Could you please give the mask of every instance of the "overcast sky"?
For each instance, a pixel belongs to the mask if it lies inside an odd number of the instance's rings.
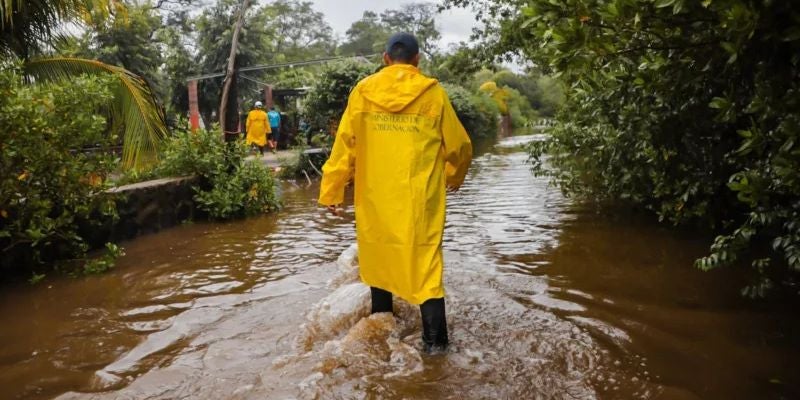
[[[311,0],[317,10],[325,14],[327,20],[340,39],[344,37],[346,31],[354,21],[360,19],[364,11],[370,10],[379,13],[387,9],[397,9],[403,5],[414,1],[380,0]],[[444,12],[437,20],[437,27],[442,34],[441,47],[446,49],[449,44],[468,40],[472,29],[477,24],[471,11],[463,9],[452,9]]]

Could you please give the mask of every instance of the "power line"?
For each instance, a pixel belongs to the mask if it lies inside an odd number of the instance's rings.
[[[243,74],[240,73],[239,76],[240,77],[246,80],[248,80],[262,86],[267,86],[268,84],[259,80],[255,78],[253,78],[247,75]]]
[[[365,59],[380,55],[376,53],[364,56],[343,56],[315,59],[302,61],[271,64],[259,65],[238,68],[236,72],[243,72],[263,70],[300,66],[311,65],[333,61],[353,58],[356,59]],[[186,81],[199,80],[221,77],[223,77],[227,74],[224,72],[216,72],[187,78]]]

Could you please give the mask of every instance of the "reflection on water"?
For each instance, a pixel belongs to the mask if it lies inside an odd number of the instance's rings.
[[[123,391],[92,395],[98,398],[542,398],[779,399],[800,397],[800,364],[792,356],[800,349],[798,324],[791,309],[742,300],[737,293],[744,279],[730,271],[703,273],[691,268],[692,260],[704,251],[708,238],[689,237],[634,218],[610,218],[571,203],[542,178],[533,177],[516,146],[537,137],[513,137],[477,157],[462,192],[450,197],[445,242],[447,302],[453,350],[441,358],[419,356],[419,309],[397,302],[395,319],[381,314],[367,318],[368,290],[357,281],[351,253],[345,252],[354,240],[352,208],[345,217],[329,217],[315,206],[316,187],[286,186],[285,209],[276,215],[224,224],[195,223],[125,243],[127,254],[110,274],[80,279],[55,279],[40,286],[5,287],[0,295],[0,390],[7,398],[48,398],[72,390],[62,398],[87,398],[86,392]]]

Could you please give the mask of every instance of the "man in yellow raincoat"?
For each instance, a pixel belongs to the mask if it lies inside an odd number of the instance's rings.
[[[270,125],[268,121],[267,113],[263,109],[263,105],[261,101],[256,101],[252,110],[248,114],[246,122],[246,145],[256,144],[262,156],[264,154],[264,150],[267,143],[267,138],[271,131]]]
[[[372,288],[372,312],[392,312],[392,293],[421,307],[423,325],[423,348],[429,352],[445,349],[448,343],[442,275],[443,271],[442,241],[445,218],[446,189],[454,192],[462,184],[471,161],[472,147],[468,135],[458,119],[445,91],[436,80],[425,77],[418,69],[419,45],[413,35],[399,32],[390,38],[384,54],[385,68],[359,82],[350,95],[347,107],[339,126],[330,158],[324,166],[319,201],[333,212],[343,203],[345,186],[351,178],[355,177],[355,211],[361,280]]]

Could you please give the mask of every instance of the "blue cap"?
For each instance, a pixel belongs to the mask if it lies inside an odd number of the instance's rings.
[[[388,39],[385,52],[390,53],[392,47],[396,44],[403,44],[407,51],[409,55],[413,57],[415,55],[419,53],[419,45],[417,40],[415,36],[409,33],[404,32],[400,32],[394,34]]]

